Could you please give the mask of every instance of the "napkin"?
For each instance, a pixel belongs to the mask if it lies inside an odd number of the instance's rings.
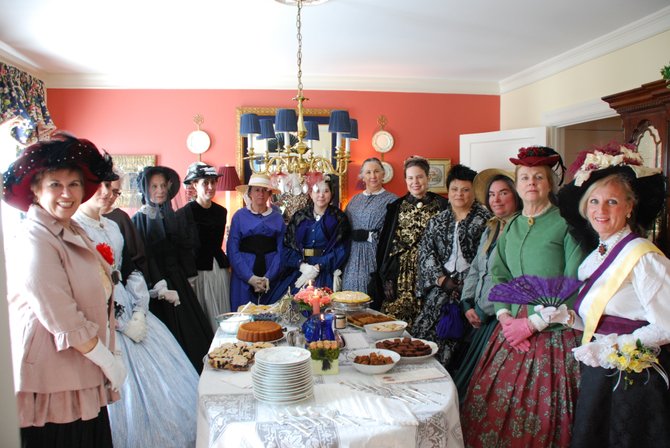
[[[417,369],[413,370],[375,375],[376,379],[380,380],[382,383],[391,384],[410,382],[414,382],[433,379],[442,378],[446,376],[445,374],[435,367],[429,367],[427,368]]]
[[[370,344],[365,337],[363,333],[340,333],[345,340],[346,344],[346,348],[349,350],[353,350],[363,348],[369,348]]]
[[[243,389],[247,389],[252,387],[252,377],[250,372],[236,372],[220,377],[220,380],[224,382]]]
[[[355,390],[335,384],[321,384],[314,386],[315,399],[317,404],[337,411],[341,414],[354,419],[372,419],[386,425],[418,426],[418,421],[409,408],[402,402],[368,393]]]

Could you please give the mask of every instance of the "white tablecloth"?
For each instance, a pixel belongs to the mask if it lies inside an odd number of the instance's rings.
[[[380,378],[359,373],[351,365],[345,348],[340,355],[339,375],[315,375],[314,397],[294,405],[272,405],[255,400],[251,387],[243,387],[251,383],[249,372],[216,371],[206,366],[199,381],[199,398],[197,448],[214,447],[285,447],[308,446],[333,447],[412,447],[458,448],[463,446],[456,387],[446,370],[433,358],[407,363],[402,361],[388,373],[423,371],[428,367],[436,368],[445,375],[441,378],[393,385],[382,384]],[[342,390],[340,398],[362,393],[341,382],[357,385],[366,384],[374,387],[369,396],[373,404],[379,401],[380,412],[367,419],[353,418],[348,423],[345,413],[335,414],[334,391]],[[379,417],[384,402],[391,399],[412,412],[419,424],[384,424]],[[214,338],[212,348],[230,339],[219,331]],[[401,392],[408,385],[419,391],[416,395],[404,396]],[[297,416],[310,414],[312,422],[304,418],[286,420],[287,414]],[[348,326],[343,332],[359,332]],[[401,400],[391,397],[395,394],[405,398]],[[431,398],[423,398],[421,394]]]

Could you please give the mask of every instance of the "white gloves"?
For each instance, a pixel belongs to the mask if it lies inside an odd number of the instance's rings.
[[[132,318],[127,323],[123,333],[137,343],[141,342],[145,338],[147,334],[147,329],[146,318],[144,312],[139,310],[133,312]]]
[[[617,345],[620,349],[626,344],[631,344],[635,345],[638,338],[643,345],[651,347],[659,347],[670,342],[670,333],[655,325],[650,324],[636,330],[631,334],[617,335],[613,333],[608,335],[595,335],[596,340],[573,349],[573,353],[576,359],[591,367],[613,368],[614,366],[607,358],[615,350],[614,346]]]
[[[295,285],[297,288],[301,288],[311,280],[315,279],[319,274],[320,271],[318,265],[312,265],[305,263],[301,263],[299,270],[303,274],[296,280]]]
[[[571,318],[570,314],[565,304],[561,304],[558,308],[551,306],[547,307],[543,307],[542,305],[535,306],[535,311],[541,316],[542,320],[549,324],[553,324],[557,323],[560,324],[567,325]]]
[[[542,331],[550,324],[560,324],[567,325],[573,319],[565,304],[561,304],[558,308],[552,306],[546,307],[542,305],[536,305],[534,309],[537,314],[529,315],[529,320],[537,331]]]
[[[334,271],[333,276],[333,292],[341,291],[342,283],[342,270],[338,269]]]
[[[119,389],[123,384],[126,378],[127,373],[120,354],[112,354],[102,342],[98,339],[96,346],[89,352],[84,354],[85,357],[100,367],[107,378],[110,381],[112,390],[118,392]]]
[[[253,274],[248,281],[248,284],[253,287],[255,293],[263,293],[269,291],[269,280],[265,277],[260,277]]]
[[[602,336],[596,335],[596,341],[594,341],[572,349],[575,359],[591,367],[601,367],[609,369],[614,367],[607,359],[609,355],[613,352],[613,345],[617,343],[617,334],[608,334],[610,335]]]
[[[167,289],[167,282],[163,279],[156,283],[153,289],[149,290],[150,297],[155,298],[157,297],[160,300],[165,300],[177,306],[180,304],[178,292],[174,290]]]

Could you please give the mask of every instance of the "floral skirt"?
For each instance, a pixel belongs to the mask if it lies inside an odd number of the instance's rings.
[[[530,347],[529,352],[520,352],[510,346],[504,337],[500,325],[496,327],[470,381],[461,416],[465,447],[566,447],[570,444],[571,430],[578,390],[579,374],[579,363],[574,359],[571,350],[578,345],[582,334],[572,330],[540,332],[529,337]]]

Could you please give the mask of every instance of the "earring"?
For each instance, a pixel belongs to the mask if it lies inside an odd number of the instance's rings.
[[[627,219],[630,219],[631,218],[631,214],[629,212],[626,216]]]

